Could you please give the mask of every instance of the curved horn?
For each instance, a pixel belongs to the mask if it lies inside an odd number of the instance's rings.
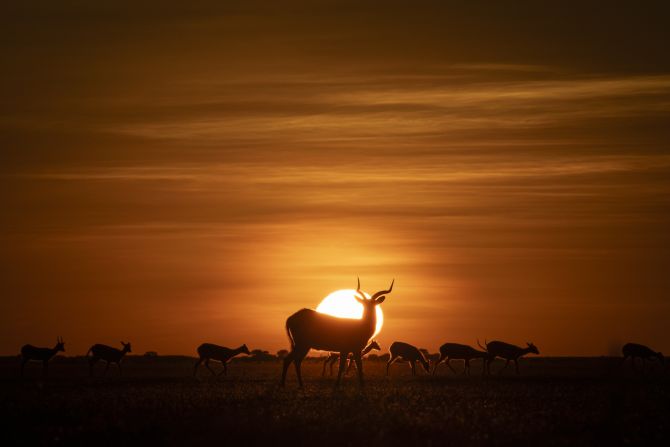
[[[391,292],[393,288],[394,282],[394,278],[389,289],[376,292],[371,298],[373,300],[379,297],[379,296],[387,294]]]
[[[360,289],[360,279],[361,278],[357,277],[357,287],[356,292],[359,296],[361,298],[365,300],[366,299],[367,299],[365,295]]]

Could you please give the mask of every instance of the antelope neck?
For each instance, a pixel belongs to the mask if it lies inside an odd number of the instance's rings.
[[[364,305],[362,320],[363,322],[367,322],[371,330],[371,336],[374,332],[376,327],[376,311],[374,306]]]

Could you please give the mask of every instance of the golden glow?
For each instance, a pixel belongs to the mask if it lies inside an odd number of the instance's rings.
[[[316,309],[319,312],[338,317],[357,319],[361,319],[363,312],[363,305],[355,299],[356,290],[351,289],[344,289],[333,292],[323,299]],[[383,325],[383,313],[380,306],[376,306],[376,326],[374,336],[380,332]],[[367,298],[371,297],[367,293],[363,292]]]

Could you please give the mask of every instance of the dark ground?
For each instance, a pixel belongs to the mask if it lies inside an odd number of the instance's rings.
[[[285,390],[277,386],[281,367],[279,362],[232,362],[227,379],[214,379],[202,368],[197,381],[190,376],[194,359],[184,357],[126,358],[122,379],[112,366],[106,378],[89,379],[85,358],[61,358],[53,360],[48,380],[41,380],[41,364],[28,364],[26,378],[18,378],[18,358],[0,358],[0,419],[6,428],[3,445],[63,444],[110,445],[144,444],[177,445],[230,445],[231,441],[254,444],[283,445],[296,440],[298,445],[516,445],[666,445],[670,438],[670,377],[665,369],[657,368],[643,377],[617,367],[619,358],[532,358],[521,362],[522,376],[516,378],[511,370],[503,377],[480,378],[479,363],[473,363],[473,377],[466,378],[448,373],[443,365],[435,378],[423,374],[413,379],[405,365],[393,365],[391,379],[384,378],[384,362],[365,361],[367,384],[362,391],[350,376],[339,390],[333,389],[333,379],[320,377],[321,364],[314,361],[303,364],[306,387],[299,391],[292,369]]]

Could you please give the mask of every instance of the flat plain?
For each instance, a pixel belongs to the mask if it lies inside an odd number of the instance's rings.
[[[471,378],[453,374],[442,365],[434,378],[422,371],[414,378],[405,364],[393,364],[390,377],[386,377],[384,361],[365,360],[366,384],[361,390],[353,372],[335,389],[333,377],[321,377],[321,363],[315,359],[303,363],[304,388],[299,390],[292,367],[285,388],[279,387],[281,361],[232,361],[227,376],[215,378],[202,367],[196,379],[191,376],[194,359],[187,357],[129,357],[124,361],[122,378],[113,365],[105,378],[101,376],[104,366],[96,368],[96,377],[90,378],[85,358],[56,358],[50,366],[48,379],[41,378],[41,363],[28,364],[25,378],[18,377],[18,357],[0,358],[0,415],[8,445],[202,445],[239,443],[277,445],[292,443],[299,445],[614,445],[666,444],[670,437],[670,375],[660,365],[643,375],[633,373],[628,365],[621,369],[618,358],[532,358],[522,360],[520,377],[510,368],[501,376],[481,377],[480,364],[473,362]],[[495,363],[491,368],[495,373],[503,364]],[[463,367],[453,362],[458,372]]]

